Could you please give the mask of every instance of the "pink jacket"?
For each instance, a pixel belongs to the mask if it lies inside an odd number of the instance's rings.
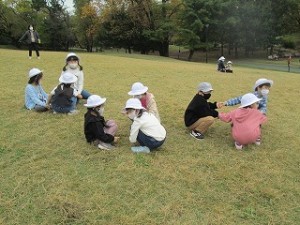
[[[225,122],[231,122],[232,124],[232,136],[234,140],[243,145],[253,143],[259,138],[260,138],[261,132],[260,125],[266,122],[267,121],[267,117],[258,110],[257,109],[247,108],[239,108],[237,109],[232,111],[228,113],[219,113],[219,119]]]

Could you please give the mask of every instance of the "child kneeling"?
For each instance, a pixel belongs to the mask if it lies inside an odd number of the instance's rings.
[[[242,96],[241,101],[241,105],[239,108],[228,113],[219,113],[219,119],[225,122],[232,122],[232,136],[235,142],[235,147],[240,150],[242,149],[244,145],[255,143],[256,145],[260,145],[261,141],[261,124],[266,123],[267,117],[263,113],[258,110],[258,102],[261,100],[251,93],[249,93]]]
[[[116,143],[119,139],[119,137],[115,137],[115,133],[117,132],[117,125],[114,120],[110,120],[106,121],[103,116],[104,110],[104,103],[106,102],[106,98],[102,98],[97,95],[91,95],[87,100],[86,104],[83,105],[87,107],[87,111],[84,117],[84,131],[85,137],[88,143],[96,145],[99,148],[105,150],[110,150],[114,148],[113,143]]]
[[[132,98],[127,101],[124,109],[126,114],[129,119],[133,121],[131,126],[129,139],[132,144],[137,142],[141,145],[132,147],[131,146],[131,150],[136,153],[142,152],[145,153],[149,153],[150,151],[159,147],[164,143],[166,136],[166,132],[165,128],[161,125],[159,121],[153,114],[146,112],[145,108],[141,104],[141,100],[134,98]]]

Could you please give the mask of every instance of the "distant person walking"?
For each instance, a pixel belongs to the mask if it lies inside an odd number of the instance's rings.
[[[288,72],[290,72],[290,66],[292,58],[293,57],[289,56],[287,62],[288,60]]]
[[[29,59],[33,58],[32,57],[32,50],[35,50],[37,58],[40,59],[39,48],[38,43],[39,45],[40,41],[39,35],[34,29],[33,25],[29,25],[28,28],[28,29],[19,40],[19,42],[23,41],[25,38],[29,48]]]

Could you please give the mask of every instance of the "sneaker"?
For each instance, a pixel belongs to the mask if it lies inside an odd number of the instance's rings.
[[[40,59],[40,57],[37,57],[37,59]]]
[[[98,144],[98,148],[104,150],[113,150],[115,147],[112,145],[108,143],[101,142]]]
[[[259,137],[255,142],[255,143],[258,147],[261,143],[261,139]]]
[[[242,150],[243,149],[243,145],[242,145],[237,142],[235,142],[235,146],[237,150]]]
[[[55,111],[53,111],[53,114],[57,114],[57,112]]]
[[[135,147],[131,147],[131,150],[135,153],[150,153],[150,149],[146,146],[137,146]]]
[[[68,115],[74,115],[80,112],[78,111],[80,110],[73,110],[69,112]]]
[[[27,58],[32,59],[32,57],[29,57]]]
[[[204,139],[204,135],[199,132],[195,130],[192,130],[190,133],[191,136],[198,140],[200,140]]]

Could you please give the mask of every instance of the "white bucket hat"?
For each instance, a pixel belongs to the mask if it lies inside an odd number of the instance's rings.
[[[136,98],[131,98],[129,99],[128,99],[124,108],[124,110],[127,109],[145,109],[142,105],[140,100]]]
[[[88,97],[87,102],[87,103],[83,105],[88,108],[93,108],[101,105],[106,102],[106,98],[101,98],[100,96],[96,95],[92,95]]]
[[[79,58],[77,54],[76,56],[76,54],[72,52],[73,53],[69,53],[66,57],[66,62],[67,62],[69,58],[73,58],[79,61]]]
[[[226,57],[222,56],[217,60],[222,61],[226,60],[225,59],[225,58]]]
[[[232,62],[230,61],[226,62],[229,64],[232,64]]]
[[[253,93],[248,93],[244,95],[243,95],[241,99],[241,106],[238,108],[242,108],[253,104],[254,103],[258,102],[262,99],[256,97]]]
[[[148,87],[143,85],[142,83],[138,82],[137,82],[133,84],[131,89],[132,90],[128,92],[128,95],[134,96],[143,94],[147,92],[148,88]]]
[[[77,81],[77,77],[73,74],[69,72],[65,72],[60,76],[59,81],[60,83],[71,84],[76,82]]]
[[[206,92],[213,91],[212,85],[210,83],[206,82],[202,82],[198,85],[197,90],[199,91]]]
[[[265,78],[262,78],[258,79],[255,83],[255,84],[253,88],[255,92],[255,89],[259,86],[263,84],[270,84],[271,87],[273,84],[273,80],[270,80]]]
[[[37,68],[33,68],[29,71],[28,76],[29,78],[33,77],[43,72],[44,71],[42,71]]]

